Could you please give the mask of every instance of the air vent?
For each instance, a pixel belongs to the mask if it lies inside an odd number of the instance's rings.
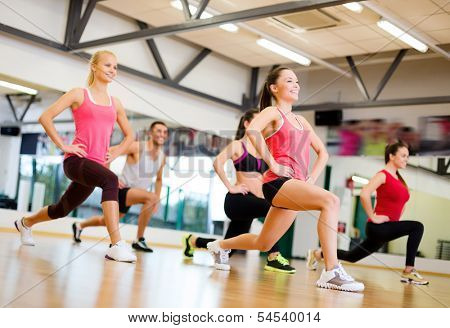
[[[310,11],[296,13],[283,16],[273,17],[272,20],[282,25],[286,28],[288,28],[297,32],[311,31],[334,27],[346,24],[346,23],[324,11],[319,9]]]

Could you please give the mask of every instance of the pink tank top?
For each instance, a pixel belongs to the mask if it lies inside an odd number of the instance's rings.
[[[309,155],[311,142],[310,137],[310,132],[306,130],[297,128],[293,125],[289,121],[283,112],[277,108],[280,113],[282,120],[281,127],[274,133],[270,136],[266,138],[266,143],[269,150],[277,163],[293,168],[294,173],[293,178],[305,181],[308,175],[309,159]],[[264,173],[263,182],[266,183],[279,178],[279,177],[269,169]]]
[[[103,165],[105,161],[105,157],[110,144],[110,140],[116,120],[117,114],[111,96],[110,99],[110,105],[106,106],[94,104],[87,89],[84,89],[84,101],[77,109],[72,111],[76,129],[75,133],[75,137],[72,144],[80,144],[85,145],[85,149],[87,153],[86,158]],[[66,154],[65,158],[77,155],[71,154]]]

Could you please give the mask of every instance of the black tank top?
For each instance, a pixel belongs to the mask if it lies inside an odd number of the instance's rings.
[[[267,171],[269,167],[268,166],[262,159],[254,157],[254,156],[249,153],[244,143],[242,142],[241,142],[244,149],[244,152],[237,160],[233,161],[234,166],[236,170],[236,171],[247,172],[258,172],[262,174],[266,171]]]

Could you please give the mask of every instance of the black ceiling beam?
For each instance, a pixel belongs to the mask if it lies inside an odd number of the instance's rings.
[[[390,66],[382,79],[378,85],[375,94],[372,99],[373,100],[375,101],[383,90],[385,86],[397,68],[407,51],[407,49],[401,49]]]
[[[170,76],[162,58],[162,57],[157,47],[156,42],[152,39],[147,39],[146,42],[154,58],[159,70],[162,77],[164,79],[170,80]],[[142,29],[144,29],[148,28],[148,26],[145,22],[137,21],[138,26]]]
[[[182,79],[192,71],[192,69],[196,67],[207,55],[211,53],[211,49],[205,48],[184,68],[173,80],[175,83],[179,83]]]
[[[31,105],[35,100],[36,96],[37,95],[31,95],[26,106],[24,111],[21,116],[19,120],[21,121],[19,122],[23,122],[23,120]]]
[[[367,90],[360,74],[351,56],[347,56],[346,59],[352,71],[353,76],[355,79],[357,86],[366,100],[369,100],[370,98],[369,94]]]
[[[230,102],[226,100],[212,96],[196,90],[186,87],[180,85],[174,81],[170,80],[166,80],[152,75],[135,69],[130,67],[119,64],[118,66],[118,70],[144,79],[149,81],[158,83],[165,86],[193,95],[198,96],[207,100],[211,101],[230,107],[241,110],[243,105]],[[88,59],[92,56],[88,53],[84,52],[76,53],[77,56]]]
[[[17,115],[17,109],[14,105],[12,101],[11,96],[22,96],[27,94],[17,94],[19,95],[13,94],[14,95],[7,94],[6,97],[9,104],[11,110],[14,116],[16,122],[23,122],[23,120],[29,109],[31,105],[35,100],[36,99],[36,95],[30,95],[26,106],[20,118]]]
[[[307,111],[309,110],[322,111],[340,109],[370,108],[383,107],[406,106],[420,105],[427,104],[439,104],[450,103],[450,96],[437,96],[433,97],[424,97],[412,98],[394,99],[371,101],[371,100],[363,102],[350,102],[340,103],[328,102],[316,104],[297,105],[293,107],[293,111]]]
[[[194,16],[192,17],[195,19],[200,19],[200,18],[202,14],[206,8],[209,2],[209,0],[202,0],[202,1],[197,8],[197,10]]]
[[[187,0],[181,0],[182,5],[184,14],[185,16],[186,21],[190,20],[192,17],[192,13],[191,13],[189,8],[189,4]]]
[[[75,28],[75,31],[74,36],[72,40],[72,43],[78,43],[81,38],[82,35],[93,12],[98,1],[99,0],[89,0],[89,1],[84,12],[82,17],[79,20],[79,22]]]
[[[144,79],[149,81],[158,83],[165,86],[193,95],[230,107],[240,110],[242,109],[242,105],[238,104],[219,98],[210,95],[187,87],[181,86],[172,81],[163,79],[134,69],[123,65],[119,65],[119,69],[130,74]],[[65,52],[69,52],[69,48],[56,42],[45,39],[0,23],[0,31],[28,40],[47,47]],[[73,56],[84,58],[90,60],[91,54],[84,52],[78,52],[76,53],[72,53]]]
[[[79,23],[82,9],[83,0],[70,0],[66,26],[65,36],[64,43],[67,47],[74,42],[74,38],[76,29]],[[77,42],[79,41],[78,39]]]
[[[10,26],[6,25],[0,23],[0,31],[13,35],[17,37],[23,38],[36,43],[53,48],[58,50],[67,51],[69,50],[69,48],[62,44],[43,38],[15,28]]]
[[[252,107],[256,107],[258,103],[257,92],[257,87],[259,71],[259,67],[252,67],[251,71],[251,75],[250,88],[249,97]]]
[[[183,23],[158,27],[119,35],[90,41],[81,43],[73,46],[73,50],[80,50],[88,48],[102,46],[106,44],[118,43],[126,41],[151,38],[158,36],[165,36],[185,32],[215,27],[227,23],[249,21],[269,17],[310,10],[317,9],[339,5],[355,1],[345,0],[305,0],[303,1],[294,1],[245,10],[233,13],[222,14],[206,19],[191,20]],[[363,0],[356,0],[357,2]]]
[[[11,97],[8,93],[6,96],[7,102],[8,100],[9,105],[14,117],[16,122],[20,121],[19,120],[17,116],[16,109],[13,103],[12,102]]]

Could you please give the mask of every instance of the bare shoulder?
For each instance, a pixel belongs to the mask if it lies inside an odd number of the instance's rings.
[[[231,150],[232,155],[239,154],[243,152],[243,148],[242,141],[240,140],[233,140],[228,146]]]
[[[372,181],[373,181],[379,184],[384,184],[386,181],[386,174],[384,172],[380,171],[379,173],[378,171],[372,179]]]
[[[117,108],[123,108],[123,106],[119,98],[118,98],[114,96],[111,97],[114,104]]]
[[[84,89],[85,88],[77,87],[70,90],[63,95],[60,99],[65,99],[69,104],[70,102],[70,107],[74,110],[78,108],[84,101]]]
[[[279,115],[279,112],[276,106],[271,106],[264,108],[261,112],[260,114],[264,114],[268,115],[275,115],[273,114]]]
[[[77,87],[68,91],[66,94],[71,96],[75,100],[78,102],[82,102],[84,99],[84,88],[78,87]]]

